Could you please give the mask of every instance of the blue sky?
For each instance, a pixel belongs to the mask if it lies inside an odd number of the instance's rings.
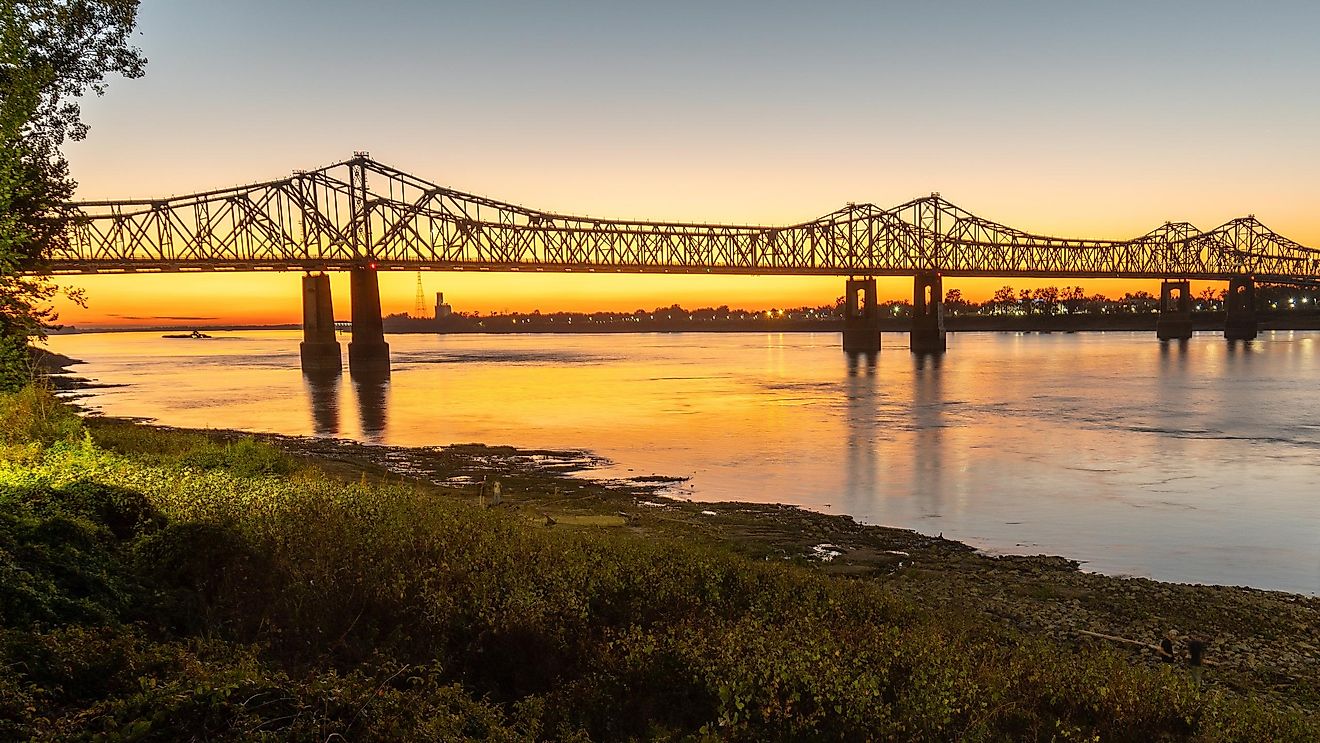
[[[67,149],[84,198],[163,195],[263,179],[345,158],[355,149],[442,184],[555,211],[607,216],[778,223],[808,219],[851,201],[890,205],[933,191],[983,216],[1034,231],[1104,237],[1134,236],[1163,221],[1185,219],[1207,228],[1248,212],[1301,241],[1320,245],[1315,179],[1320,169],[1320,43],[1320,3],[1090,3],[484,2],[476,3],[145,0],[137,40],[150,60],[145,79],[113,82],[107,95],[84,105],[91,136]],[[740,293],[772,303],[826,291],[815,283],[770,279]],[[735,291],[716,281],[712,294]],[[411,297],[411,279],[396,290]]]

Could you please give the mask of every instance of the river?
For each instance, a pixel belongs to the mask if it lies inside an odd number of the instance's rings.
[[[695,499],[785,503],[956,539],[993,553],[1056,554],[1082,561],[1084,569],[1183,582],[1231,584],[1320,594],[1320,332],[1265,332],[1257,342],[1229,344],[1216,334],[1199,334],[1186,343],[1160,344],[1150,333],[951,333],[945,357],[917,359],[907,352],[905,334],[886,334],[880,355],[846,356],[836,334],[391,335],[394,371],[389,381],[307,380],[298,369],[298,331],[217,332],[212,340],[162,339],[159,333],[102,333],[52,337],[50,349],[87,361],[74,372],[112,386],[93,390],[83,403],[108,415],[150,418],[169,425],[341,437],[394,445],[505,444],[519,447],[587,450],[611,460],[601,477],[687,476],[675,494]]]

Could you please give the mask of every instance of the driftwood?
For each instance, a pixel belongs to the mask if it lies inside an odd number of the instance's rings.
[[[1077,630],[1078,634],[1141,647],[1157,652],[1161,651],[1158,645],[1107,634],[1083,630]]]
[[[1148,649],[1158,654],[1162,652],[1159,645],[1112,635],[1084,630],[1075,630],[1078,634]],[[1211,666],[1218,666],[1217,662],[1203,658],[1202,665]]]

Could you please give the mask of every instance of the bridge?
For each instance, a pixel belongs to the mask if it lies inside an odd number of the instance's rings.
[[[846,275],[845,349],[878,350],[880,344],[875,276],[914,276],[913,352],[940,352],[945,349],[942,282],[952,277],[1145,278],[1162,280],[1160,338],[1191,337],[1189,280],[1229,281],[1225,335],[1233,340],[1255,337],[1255,283],[1320,284],[1320,252],[1278,235],[1249,215],[1204,232],[1187,223],[1168,223],[1125,241],[1036,235],[977,217],[934,194],[887,209],[855,203],[810,221],[781,227],[603,219],[544,212],[439,186],[356,153],[351,159],[277,180],[168,198],[75,202],[68,243],[48,255],[44,270],[57,274],[217,271],[303,271],[304,311],[303,368],[342,368],[341,353],[335,337],[327,271],[349,271],[352,300],[351,368],[388,368],[388,349],[382,330],[377,272],[383,270],[447,270],[717,274]]]

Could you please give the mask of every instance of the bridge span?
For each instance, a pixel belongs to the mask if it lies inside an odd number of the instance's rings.
[[[59,274],[221,271],[303,271],[304,368],[341,369],[341,351],[335,338],[328,271],[350,271],[352,303],[351,369],[389,368],[388,351],[382,330],[377,272],[381,270],[452,270],[709,274],[837,275],[846,277],[845,350],[878,350],[880,342],[875,276],[914,276],[914,306],[911,349],[919,353],[944,351],[943,280],[956,277],[1121,278],[1162,279],[1160,339],[1191,336],[1189,280],[1229,281],[1227,338],[1255,337],[1254,287],[1257,282],[1320,285],[1320,252],[1278,235],[1249,215],[1204,232],[1185,222],[1162,224],[1144,235],[1122,240],[1067,238],[1033,234],[980,218],[933,194],[888,209],[855,203],[810,221],[782,227],[601,219],[544,212],[439,186],[356,153],[350,160],[271,181],[168,198],[86,201],[70,204],[74,217],[67,243],[48,254],[44,270]]]

